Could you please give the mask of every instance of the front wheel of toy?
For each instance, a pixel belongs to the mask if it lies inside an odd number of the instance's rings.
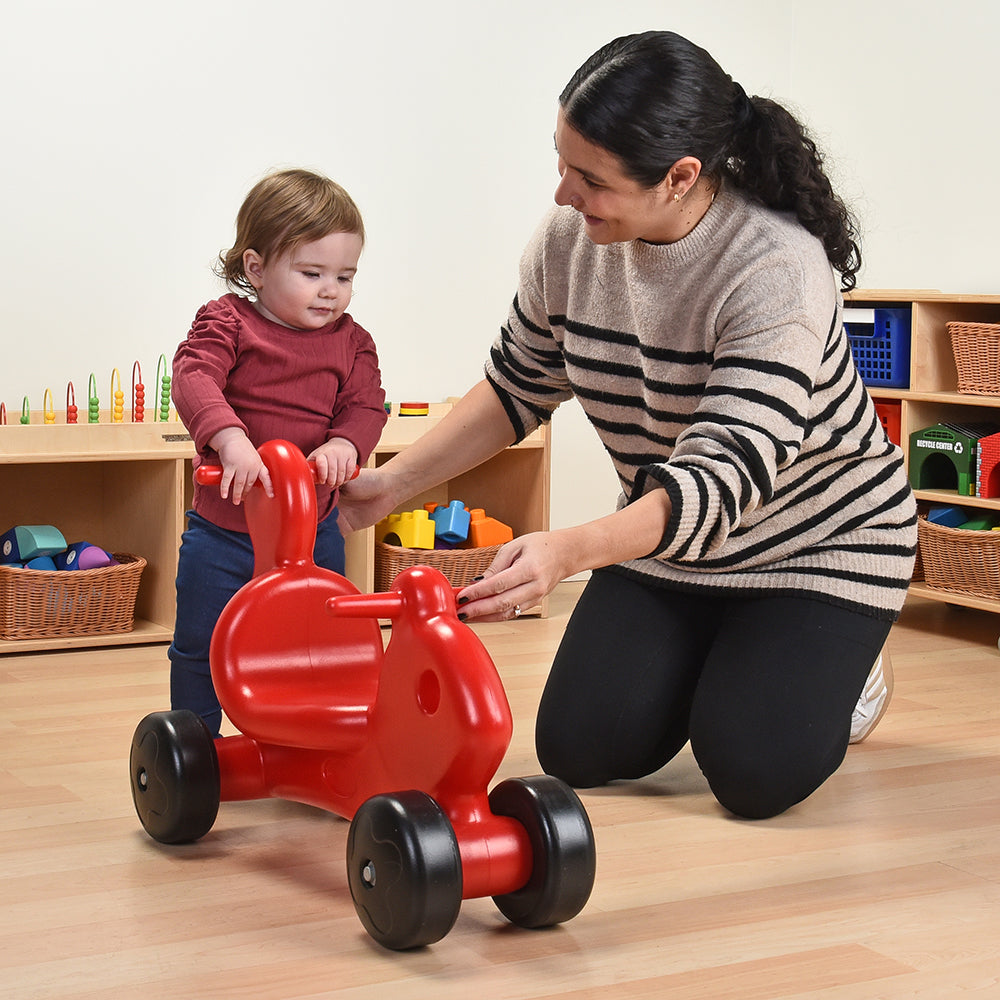
[[[130,773],[133,802],[142,825],[152,838],[167,845],[197,840],[210,830],[216,819],[220,802],[220,771],[213,738],[208,728],[199,716],[189,711],[171,711],[150,714],[140,722],[134,734],[130,754]]]
[[[361,805],[350,824],[347,849],[347,864],[350,889],[359,918],[370,936],[388,949],[403,950],[427,946],[443,938],[455,923],[462,901],[462,868],[457,839],[449,819],[434,799],[419,790],[373,796]]]
[[[596,851],[592,828],[584,807],[573,790],[559,779],[549,776],[509,779],[494,788],[489,797],[490,807],[495,814],[514,818],[526,828],[532,848],[533,862],[532,874],[525,886],[514,892],[493,898],[500,911],[513,923],[526,928],[539,928],[567,921],[579,913],[590,897],[596,872]]]

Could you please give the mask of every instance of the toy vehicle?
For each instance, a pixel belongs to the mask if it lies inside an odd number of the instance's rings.
[[[457,618],[456,590],[438,570],[417,566],[403,571],[387,593],[361,594],[347,579],[314,565],[316,507],[313,474],[299,449],[278,440],[259,449],[272,480],[274,499],[254,488],[245,501],[255,557],[255,576],[229,602],[213,630],[210,667],[221,705],[240,734],[215,739],[195,712],[155,712],[142,720],[135,731],[129,759],[133,799],[141,824],[154,839],[165,844],[195,841],[212,829],[221,802],[277,797],[315,805],[351,820],[347,846],[347,878],[359,918],[371,937],[391,950],[419,947],[439,941],[453,927],[463,899],[489,895],[509,921],[524,927],[548,926],[575,917],[589,898],[595,875],[595,840],[585,809],[569,786],[550,776],[509,779],[486,791],[508,748],[512,730],[511,712],[496,668],[475,633]],[[383,651],[381,618],[392,619],[391,636]],[[218,481],[220,469],[200,469],[199,481]]]

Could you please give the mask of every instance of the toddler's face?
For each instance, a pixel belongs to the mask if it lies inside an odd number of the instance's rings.
[[[266,317],[289,328],[303,330],[316,330],[335,322],[346,310],[352,298],[353,282],[362,248],[362,238],[356,234],[339,232],[264,261],[256,251],[248,250],[244,256],[244,270],[257,292],[257,308]]]

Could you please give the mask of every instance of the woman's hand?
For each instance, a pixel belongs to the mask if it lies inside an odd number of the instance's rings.
[[[549,531],[532,533],[517,538],[502,547],[479,581],[468,586],[459,595],[460,612],[464,617],[481,622],[504,621],[516,617],[522,609],[534,607],[564,579],[578,570],[572,566],[568,537],[565,533]]]
[[[383,469],[373,469],[361,468],[357,478],[343,484],[338,499],[338,524],[343,534],[363,529],[373,525],[395,510],[396,502],[388,487],[389,477]]]
[[[665,490],[655,489],[618,511],[593,521],[567,528],[524,535],[503,546],[480,580],[463,589],[459,596],[462,615],[478,621],[501,621],[517,617],[520,611],[534,606],[560,582],[578,573],[649,555],[660,545],[672,508]]]
[[[269,497],[273,497],[273,489],[269,474],[256,449],[241,429],[234,427],[230,427],[219,431],[208,443],[218,454],[223,470],[220,487],[220,494],[223,499],[228,499],[231,490],[233,505],[239,505],[255,483],[259,481]]]

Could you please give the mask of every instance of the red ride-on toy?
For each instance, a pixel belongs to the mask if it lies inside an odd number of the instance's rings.
[[[513,720],[497,669],[475,633],[457,618],[456,592],[438,570],[417,566],[400,573],[389,592],[364,596],[346,579],[313,564],[316,512],[313,473],[300,451],[286,442],[272,440],[259,450],[274,485],[274,499],[254,488],[245,503],[255,557],[255,577],[235,595],[216,623],[211,646],[212,676],[222,707],[241,734],[214,739],[198,715],[186,710],[152,713],[137,726],[130,753],[131,790],[141,824],[156,841],[169,844],[198,840],[212,828],[221,802],[277,797],[319,806],[351,820],[347,850],[348,883],[361,922],[374,939],[392,950],[424,946],[440,940],[456,922],[462,899],[491,895],[508,920],[525,927],[549,926],[575,917],[589,898],[595,875],[595,846],[589,818],[574,791],[550,776],[508,779],[487,791],[509,745]],[[379,619],[392,619],[391,635],[384,651]],[[218,481],[219,468],[200,467],[201,482]]]

